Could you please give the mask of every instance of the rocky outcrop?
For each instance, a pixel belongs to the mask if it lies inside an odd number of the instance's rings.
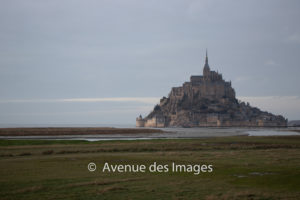
[[[231,85],[231,82],[226,82],[218,72],[211,71],[208,64],[208,59],[206,55],[205,65],[203,71],[203,76],[191,76],[190,81],[185,83],[180,87],[174,87],[168,96],[161,99],[159,104],[155,106],[152,112],[147,117],[143,118],[141,116],[136,119],[136,127],[199,127],[216,126],[220,127],[225,126],[249,126],[253,127],[276,126],[287,126],[287,121],[282,115],[275,115],[260,110],[236,99],[234,90]]]

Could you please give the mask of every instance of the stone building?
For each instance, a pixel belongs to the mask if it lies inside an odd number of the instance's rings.
[[[211,70],[208,61],[207,51],[206,53],[205,64],[203,68],[203,75],[191,76],[189,82],[185,82],[181,87],[173,87],[168,97],[164,97],[160,100],[160,104],[156,105],[151,113],[147,117],[143,118],[140,115],[136,120],[136,127],[206,127],[239,126],[263,127],[266,126],[287,126],[287,120],[280,115],[274,115],[270,113],[262,111],[243,102],[238,101],[235,96],[235,92],[231,85],[231,82],[225,81],[220,73]]]

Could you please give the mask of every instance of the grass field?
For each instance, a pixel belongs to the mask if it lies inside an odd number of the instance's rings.
[[[137,128],[124,128],[102,127],[59,127],[61,128],[53,127],[49,127],[47,128],[0,128],[0,136],[47,136],[68,135],[90,135],[121,134],[130,134],[151,133],[162,133],[165,132],[159,129]]]
[[[300,136],[256,137],[239,136],[241,137],[231,137],[176,140],[113,141],[90,142],[84,141],[17,140],[0,140],[0,200],[11,199],[205,199],[209,200],[220,199],[251,199],[256,200],[261,199],[300,199]],[[105,162],[112,164],[143,164],[147,166],[155,162],[163,165],[175,162],[179,164],[213,164],[213,172],[196,175],[187,172],[175,173],[170,172],[166,173],[104,173],[100,170]],[[86,170],[89,162],[97,163],[97,169],[94,173]]]

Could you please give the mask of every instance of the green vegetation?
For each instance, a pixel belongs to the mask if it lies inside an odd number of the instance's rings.
[[[297,199],[300,195],[299,187],[300,183],[300,136],[254,137],[240,137],[221,137],[196,139],[162,140],[124,141],[97,141],[99,142],[48,140],[0,140],[0,199],[6,199],[205,199],[209,200],[220,199]],[[212,164],[214,169],[213,173],[201,173],[197,175],[186,173],[102,173],[101,168],[105,162],[112,164],[143,164],[148,166],[154,162],[164,165],[174,162],[178,164]],[[97,163],[97,169],[94,173],[86,170],[89,162]]]
[[[0,136],[45,136],[66,135],[84,135],[115,134],[130,134],[151,133],[162,133],[165,132],[159,129],[137,128],[124,128],[102,127],[63,127],[59,128],[55,127],[49,127],[47,128],[0,128]]]

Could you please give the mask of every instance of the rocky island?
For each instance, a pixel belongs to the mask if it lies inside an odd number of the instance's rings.
[[[173,87],[168,96],[161,99],[159,104],[155,106],[152,112],[144,118],[140,115],[136,120],[136,126],[139,127],[232,127],[282,127],[287,126],[287,120],[283,116],[270,113],[251,106],[247,103],[239,101],[235,96],[235,91],[232,87],[230,82],[225,81],[220,73],[210,70],[208,62],[207,51],[203,71],[203,76],[191,76],[189,82],[185,82],[181,87]]]

